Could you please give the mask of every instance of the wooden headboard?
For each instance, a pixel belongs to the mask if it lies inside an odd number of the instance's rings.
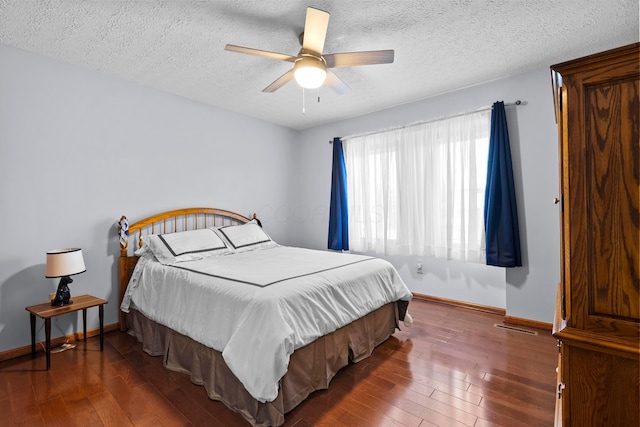
[[[129,225],[125,215],[120,218],[118,230],[120,246],[119,269],[119,292],[118,307],[120,307],[130,278],[138,259],[133,253],[143,245],[144,237],[153,234],[162,234],[213,227],[246,223],[252,219],[240,214],[215,208],[195,207],[168,211],[154,215]],[[126,314],[119,310],[119,326],[121,331],[126,331]],[[129,245],[130,241],[135,244]],[[253,218],[257,218],[254,213]]]

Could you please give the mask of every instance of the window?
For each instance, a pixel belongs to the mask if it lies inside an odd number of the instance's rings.
[[[343,138],[349,197],[349,239],[352,250],[396,255],[434,256],[471,262],[485,263],[484,224],[483,211],[489,141],[491,111],[487,110],[363,136]]]

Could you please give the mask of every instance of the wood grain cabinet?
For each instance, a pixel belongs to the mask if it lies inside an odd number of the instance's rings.
[[[640,69],[639,43],[551,66],[552,79],[556,97],[556,115],[559,127],[560,186],[561,250],[561,282],[559,286],[553,335],[558,339],[560,352],[556,424],[566,426],[640,426],[640,156],[639,141],[640,114],[639,91]]]

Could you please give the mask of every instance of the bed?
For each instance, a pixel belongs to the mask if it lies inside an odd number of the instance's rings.
[[[188,208],[161,213],[132,224],[123,216],[119,222],[120,257],[119,266],[120,330],[127,330],[141,342],[145,352],[153,356],[162,356],[166,368],[190,374],[192,382],[204,386],[209,397],[219,401],[240,414],[252,425],[263,426],[282,425],[285,415],[315,390],[327,388],[334,375],[350,362],[357,362],[369,356],[375,347],[386,340],[404,320],[407,325],[410,318],[406,312],[411,294],[391,264],[381,259],[365,256],[281,246],[271,239],[255,216],[251,218],[232,212],[213,208]]]

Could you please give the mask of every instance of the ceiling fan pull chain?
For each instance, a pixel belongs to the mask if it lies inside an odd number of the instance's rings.
[[[305,90],[306,89],[302,88],[302,113],[304,114],[306,113],[305,104]]]

